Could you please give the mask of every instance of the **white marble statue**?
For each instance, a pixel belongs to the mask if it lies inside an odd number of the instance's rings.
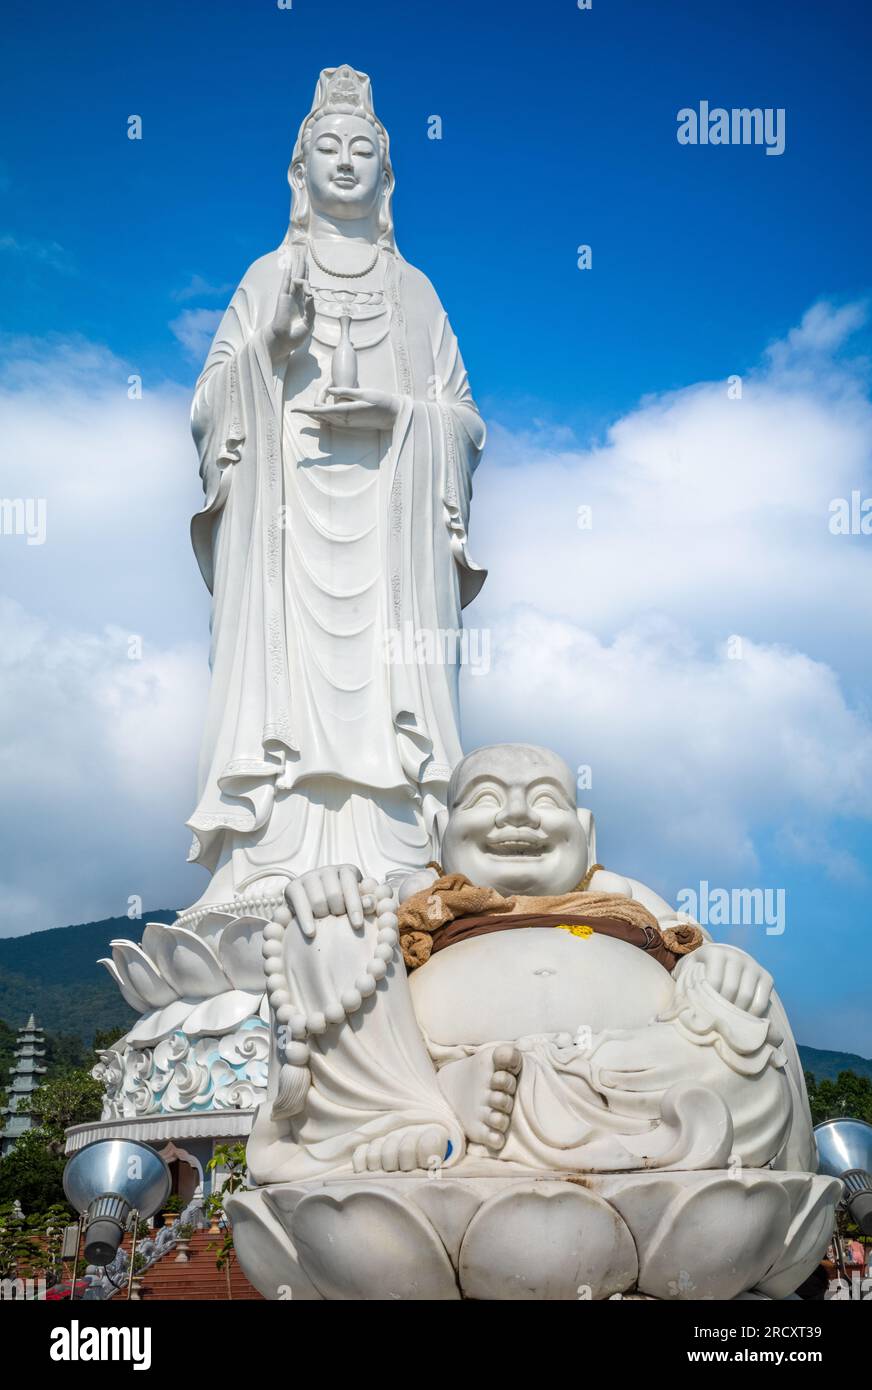
[[[476,595],[485,576],[466,553],[471,480],[485,437],[454,334],[430,281],[397,252],[391,209],[394,180],[387,132],[374,114],[368,77],[346,66],[322,72],[311,111],[300,128],[289,171],[293,208],[286,240],[249,268],[222,319],[196,390],[192,414],[206,504],[191,524],[194,548],[213,599],[210,697],[201,754],[199,802],[189,822],[195,838],[190,856],[214,875],[194,913],[278,904],[286,881],[315,866],[350,860],[379,878],[427,863],[435,818],[444,808],[449,772],[459,756],[457,682],[462,607]],[[420,631],[439,636],[445,661],[402,664],[390,658]]]
[[[257,1112],[248,1148],[249,1170],[260,1189],[230,1201],[237,1248],[250,1278],[271,1298],[279,1279],[302,1298],[602,1298],[619,1292],[656,1298],[783,1297],[813,1268],[828,1240],[839,1185],[818,1176],[803,1076],[790,1029],[768,973],[742,950],[716,943],[643,884],[597,865],[591,812],[576,809],[573,775],[556,754],[528,745],[498,745],[471,753],[454,769],[438,866],[408,876],[396,894],[348,864],[314,870],[289,884],[286,904],[263,929],[263,952],[273,1040],[267,1098]]]
[[[253,1188],[227,1197],[236,1251],[247,1275],[268,1299],[781,1298],[796,1289],[826,1249],[841,1185],[819,1175],[798,1051],[771,978],[746,952],[715,942],[643,884],[598,864],[592,813],[576,807],[573,775],[550,750],[506,743],[461,756],[456,699],[462,612],[485,578],[466,552],[471,480],[485,436],[453,334],[430,282],[397,253],[390,210],[394,183],[386,131],[374,114],[368,77],[345,66],[324,71],[292,155],[290,228],[281,248],[251,265],[223,318],[196,390],[192,417],[206,499],[191,532],[212,600],[212,675],[191,854],[212,876],[204,896],[172,925],[148,924],[140,943],[116,941],[105,964],[139,1018],[102,1062],[109,1124],[142,1123],[155,1136],[216,1110],[215,1133],[245,1133],[255,1106],[247,1153]]]
[[[248,1154],[258,1181],[277,1181],[352,1167],[369,1171],[420,1168],[434,1159],[454,1166],[468,1153],[541,1168],[603,1171],[675,1166],[714,1167],[726,1163],[806,1169],[812,1161],[811,1129],[799,1060],[769,974],[735,947],[705,941],[666,967],[647,950],[595,929],[602,914],[620,916],[628,901],[652,940],[687,925],[658,895],[634,880],[594,867],[592,816],[576,810],[573,777],[563,761],[545,749],[506,744],[479,750],[460,762],[450,784],[449,816],[442,840],[442,877],[432,868],[411,877],[401,886],[399,916],[386,888],[376,889],[378,918],[366,922],[357,873],[351,866],[313,871],[288,888],[290,925],[277,920],[264,934],[273,1005],[295,1076],[298,1108],[279,1095],[281,1070],[276,1070],[271,1107],[261,1107]],[[440,933],[464,927],[462,911],[452,923],[439,921],[441,900],[450,900],[452,875],[501,896],[487,920],[502,926],[478,935],[464,928],[449,947],[438,949]],[[434,922],[432,954],[408,975],[395,947],[405,921],[408,941],[420,938],[417,923]],[[365,1006],[357,997],[361,973],[380,946],[385,969]],[[680,1088],[690,1085],[710,1096],[681,1111]],[[516,914],[540,916],[542,925],[512,926]],[[351,1011],[341,1005],[344,983],[351,987]],[[481,927],[482,908],[472,902],[473,921]],[[594,926],[571,925],[580,912]]]

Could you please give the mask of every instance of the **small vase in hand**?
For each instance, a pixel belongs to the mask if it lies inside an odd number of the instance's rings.
[[[338,389],[355,389],[358,385],[357,355],[350,337],[350,316],[344,314],[340,320],[340,338],[332,357],[332,387]]]

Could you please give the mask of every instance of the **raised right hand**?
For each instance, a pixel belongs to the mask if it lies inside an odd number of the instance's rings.
[[[273,318],[266,330],[266,340],[272,362],[277,365],[306,340],[310,334],[314,323],[315,311],[314,301],[306,276],[306,261],[304,249],[295,246],[281,285]]]

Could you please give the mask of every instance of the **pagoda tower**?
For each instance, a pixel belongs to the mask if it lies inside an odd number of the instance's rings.
[[[42,1083],[41,1078],[48,1069],[40,1063],[45,1055],[45,1042],[43,1030],[39,1027],[32,1013],[25,1027],[19,1031],[15,1052],[16,1062],[10,1070],[10,1080],[7,1089],[8,1106],[0,1108],[0,1115],[5,1117],[6,1123],[0,1134],[0,1156],[4,1156],[11,1151],[22,1134],[33,1127],[31,1104],[32,1095]]]

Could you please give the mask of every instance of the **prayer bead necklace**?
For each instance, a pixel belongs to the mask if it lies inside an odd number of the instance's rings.
[[[371,263],[363,269],[358,271],[343,271],[335,270],[325,265],[319,258],[312,241],[309,241],[309,247],[312,258],[318,268],[323,272],[337,278],[350,279],[363,277],[373,270],[378,260],[380,248],[376,245],[373,249],[374,254]]]
[[[277,1026],[277,1044],[284,1063],[280,1069],[278,1092],[273,1110],[273,1118],[287,1118],[303,1109],[310,1082],[310,1041],[313,1037],[341,1024],[360,1008],[386,974],[398,944],[397,900],[388,886],[366,878],[359,884],[361,896],[370,900],[364,910],[365,915],[376,928],[376,944],[371,958],[360,973],[339,996],[325,1001],[323,1010],[307,1014],[292,1002],[292,992],[284,961],[284,936],[294,920],[290,908],[284,903],[264,929],[262,946],[268,998]]]

